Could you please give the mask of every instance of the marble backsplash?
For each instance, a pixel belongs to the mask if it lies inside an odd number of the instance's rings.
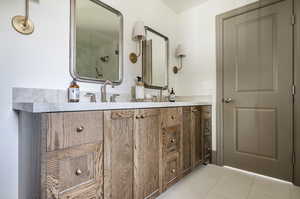
[[[67,103],[68,99],[67,90],[49,89],[24,88],[13,88],[12,94],[13,96],[13,102],[18,103],[16,102],[21,102],[26,103],[26,102],[47,103]],[[86,94],[90,92],[86,91],[80,91],[80,102],[88,102],[90,101],[90,97],[85,96]],[[130,94],[120,94],[119,98],[118,96],[118,101],[126,102],[127,101],[131,101],[131,97],[132,98]],[[96,98],[97,102],[99,102],[101,98],[101,96],[100,92],[92,92],[96,94]],[[108,93],[107,95],[109,96],[112,94]]]
[[[19,88],[13,88],[12,92],[13,96],[13,102],[16,103],[20,102],[24,103],[28,102],[28,103],[32,102],[39,103],[68,103],[67,90],[48,89],[26,88],[21,88],[17,87]],[[212,96],[204,95],[206,96],[178,96],[176,97],[176,101],[181,102],[187,102],[206,101],[210,101],[212,100]],[[120,102],[128,102],[132,101],[132,96],[133,95],[124,93],[117,97],[117,101]],[[80,96],[80,102],[89,102],[90,98],[85,96],[88,91],[81,91]],[[101,93],[99,92],[92,92],[96,94],[96,98],[97,102],[100,102],[101,97]],[[152,93],[150,92],[146,92],[153,95],[157,95],[157,92],[152,91]],[[168,93],[164,92],[164,96],[168,95],[166,94]],[[113,93],[109,93],[107,95],[109,96]]]

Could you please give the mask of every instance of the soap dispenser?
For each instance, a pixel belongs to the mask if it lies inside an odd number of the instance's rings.
[[[169,96],[169,101],[171,102],[175,102],[176,100],[176,96],[173,88],[172,88],[170,93]]]
[[[68,101],[71,103],[75,103],[80,101],[80,88],[75,79],[74,78],[70,85],[68,89]]]
[[[143,101],[145,96],[144,87],[144,82],[143,82],[141,77],[139,76],[137,76],[136,83],[135,91],[135,95],[136,101]]]

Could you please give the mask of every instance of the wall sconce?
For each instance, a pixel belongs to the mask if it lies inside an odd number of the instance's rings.
[[[19,15],[12,18],[12,25],[15,30],[20,33],[25,35],[29,35],[33,33],[34,29],[34,27],[33,23],[29,18],[29,0],[25,0],[25,10],[26,8],[25,12],[25,16],[19,16]]]
[[[134,53],[134,52],[129,55],[130,61],[134,64],[136,63],[138,59],[141,55],[141,53],[142,49],[141,51],[142,46],[141,44],[142,42],[145,38],[145,30],[144,23],[142,21],[138,21],[138,23],[137,21],[134,27],[133,34],[133,39],[134,41],[138,41],[139,43],[139,50],[138,54]]]
[[[173,70],[174,74],[177,74],[183,67],[182,59],[185,57],[186,57],[186,53],[185,50],[182,45],[178,45],[177,49],[176,50],[176,57],[180,59],[180,65],[179,67],[175,66],[174,65]]]

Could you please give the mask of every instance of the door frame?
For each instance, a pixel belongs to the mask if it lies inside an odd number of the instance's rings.
[[[216,113],[216,134],[217,144],[216,142],[217,150],[217,156],[216,154],[217,165],[222,166],[224,165],[224,142],[223,144],[224,132],[223,108],[224,104],[223,102],[224,94],[224,88],[223,90],[224,81],[223,74],[224,76],[223,55],[223,35],[224,21],[227,19],[261,8],[262,8],[284,1],[291,1],[293,5],[293,11],[295,7],[295,0],[261,0],[258,2],[252,3],[244,6],[224,13],[216,16],[216,61],[217,65],[216,72]],[[294,129],[292,133],[292,139],[294,136]],[[295,62],[292,67],[295,68]],[[295,51],[293,56],[295,58]],[[293,139],[292,144],[293,146]],[[294,83],[294,78],[293,81]],[[293,123],[294,125],[294,120]],[[292,162],[292,157],[291,160]]]
[[[294,121],[295,121],[299,120],[300,110],[300,99],[298,95],[297,94],[300,93],[300,85],[299,87],[300,82],[299,77],[300,79],[300,57],[295,55],[297,55],[300,53],[300,23],[299,25],[300,17],[300,2],[296,0],[294,0],[294,13],[296,21],[295,25],[294,26],[294,75],[294,84],[296,87],[296,95],[294,97]],[[294,170],[294,181],[295,185],[300,186],[300,127],[299,123],[294,122],[294,138],[293,142],[294,146],[294,155],[295,159]]]

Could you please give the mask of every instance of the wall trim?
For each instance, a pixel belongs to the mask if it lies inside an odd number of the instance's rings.
[[[298,186],[300,186],[300,124],[296,122],[295,121],[299,120],[300,110],[300,98],[298,97],[298,93],[300,93],[300,70],[299,66],[300,62],[300,57],[296,55],[298,55],[300,51],[300,4],[299,0],[293,0],[294,6],[294,14],[296,17],[296,23],[294,27],[294,79],[294,83],[296,86],[296,94],[294,97],[294,126],[293,143],[293,147],[295,160],[294,169],[294,173],[293,183]]]
[[[212,162],[211,163],[216,165],[217,163],[217,151],[214,151],[213,149],[212,154]]]

